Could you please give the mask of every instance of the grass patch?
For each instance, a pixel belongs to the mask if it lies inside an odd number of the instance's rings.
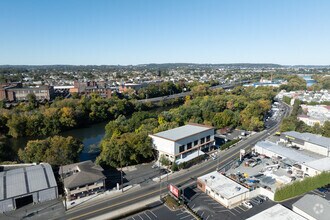
[[[291,184],[286,185],[276,190],[274,197],[275,202],[276,201],[281,201],[298,196],[302,195],[308,192],[324,186],[330,184],[330,173],[328,172],[322,172],[322,173],[313,177],[308,177],[304,178],[302,181],[296,181]]]
[[[167,195],[164,199],[165,203],[169,208],[173,209],[177,209],[180,205],[177,200],[173,198],[174,197],[168,195],[168,197]]]

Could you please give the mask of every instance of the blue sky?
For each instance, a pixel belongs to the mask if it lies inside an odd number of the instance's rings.
[[[83,64],[119,64],[123,65],[130,64],[181,62],[202,63],[267,63],[290,64],[330,64],[330,1],[322,0],[182,0],[48,0],[0,0],[0,64]]]

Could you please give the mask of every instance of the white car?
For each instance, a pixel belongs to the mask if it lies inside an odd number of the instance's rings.
[[[249,209],[253,207],[251,203],[249,201],[245,201],[241,204],[247,208],[249,208]]]

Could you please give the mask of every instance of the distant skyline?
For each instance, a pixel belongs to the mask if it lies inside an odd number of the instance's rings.
[[[99,0],[48,0],[0,0],[0,65],[51,65],[55,64],[84,65],[132,65],[154,63],[211,63],[215,64],[232,63],[271,63],[285,65],[330,65],[330,1],[324,0],[272,0],[268,1],[260,0]]]

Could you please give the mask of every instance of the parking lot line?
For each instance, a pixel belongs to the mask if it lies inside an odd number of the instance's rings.
[[[207,216],[206,220],[209,220],[207,219],[211,216]]]
[[[186,215],[186,216],[179,218],[182,219],[183,219],[191,217],[190,215]]]
[[[240,214],[241,212],[237,210],[236,209],[235,207],[234,209],[231,210],[234,210]]]
[[[180,212],[182,213],[178,213],[177,216],[185,214],[184,212]]]
[[[146,210],[148,211],[154,216],[157,218],[157,215],[151,210]]]
[[[144,214],[148,217],[149,220],[153,220],[147,215],[146,211]]]
[[[235,216],[237,215],[231,211],[226,209],[227,210],[216,211],[216,213],[229,212]]]
[[[221,206],[213,206],[215,207],[212,206],[213,209],[227,209],[225,207]]]
[[[192,209],[194,208],[196,204],[193,204]]]
[[[204,214],[204,210],[201,215],[202,218]]]
[[[138,216],[143,220],[144,220],[139,214]]]
[[[241,206],[237,206],[237,208],[238,208],[245,212],[246,211],[248,210],[244,210]]]

